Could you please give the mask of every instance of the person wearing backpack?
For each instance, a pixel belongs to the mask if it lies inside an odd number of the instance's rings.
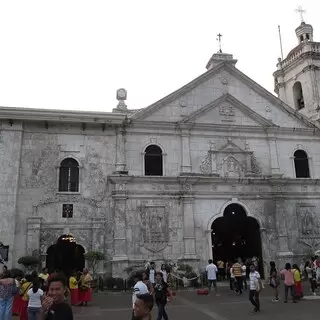
[[[15,284],[15,280],[11,277],[11,273],[9,271],[5,271],[1,274],[0,281],[0,319],[7,320],[11,319],[12,313],[12,307]]]
[[[271,260],[270,265],[270,288],[271,286],[274,290],[274,298],[271,300],[274,302],[278,302],[279,300],[279,296],[280,278],[281,280],[280,274],[276,268],[275,262]]]

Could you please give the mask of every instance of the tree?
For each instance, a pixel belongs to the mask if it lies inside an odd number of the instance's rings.
[[[33,267],[38,266],[39,266],[40,262],[38,258],[39,257],[31,256],[23,256],[18,259],[18,264],[20,264],[22,265],[30,271]]]
[[[84,256],[86,261],[87,259],[88,263],[88,267],[92,270],[93,278],[96,274],[96,273],[98,266],[100,262],[105,260],[105,256],[104,253],[97,251],[88,251]]]

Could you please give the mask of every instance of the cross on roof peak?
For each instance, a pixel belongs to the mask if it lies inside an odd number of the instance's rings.
[[[306,9],[305,11],[301,5],[299,5],[297,9],[295,11],[300,14],[301,23],[302,22],[304,22],[304,19],[303,14],[306,13]]]

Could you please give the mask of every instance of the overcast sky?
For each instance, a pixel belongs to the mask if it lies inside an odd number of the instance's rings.
[[[297,3],[291,0],[270,0],[266,1],[248,0],[231,0],[227,1],[205,0],[86,0],[57,0],[53,1],[41,0],[0,0],[0,106],[66,109],[100,111],[110,111],[117,105],[116,90],[122,86],[128,90],[128,108],[142,108],[147,106],[182,86],[206,71],[205,66],[212,54],[218,50],[216,35],[220,32],[223,36],[223,52],[232,53],[238,62],[236,67],[273,93],[273,74],[280,53],[280,49],[277,25],[281,25],[284,55],[297,45],[297,41],[294,30],[300,23],[300,16],[294,11],[300,4],[307,10],[305,21],[312,24],[316,41],[320,41],[320,1],[310,0],[301,0]]]

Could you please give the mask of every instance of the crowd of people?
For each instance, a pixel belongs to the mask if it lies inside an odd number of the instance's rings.
[[[155,302],[158,308],[157,320],[162,320],[160,319],[168,320],[168,315],[166,309],[166,305],[172,298],[172,294],[167,283],[167,275],[168,275],[166,267],[163,263],[160,270],[156,272],[155,263],[151,262],[144,272],[140,272],[135,275],[135,284],[133,289],[132,304],[133,309],[132,316],[132,320],[151,320],[151,311]]]
[[[0,278],[0,319],[9,320],[13,314],[19,316],[20,320],[73,320],[73,315],[71,306],[86,306],[92,299],[92,287],[91,289],[92,278],[87,269],[82,272],[74,272],[68,279],[63,273],[57,270],[49,274],[45,267],[39,275],[35,270],[30,274],[22,275],[18,276],[4,266]]]
[[[244,262],[239,258],[232,264],[219,260],[216,265],[210,259],[206,268],[209,294],[213,287],[215,292],[218,295],[217,284],[217,280],[223,280],[227,278],[230,284],[230,290],[240,295],[249,288],[249,299],[254,307],[254,312],[260,312],[260,303],[259,296],[261,291],[264,287],[258,269],[258,260],[253,260]],[[279,292],[282,279],[284,284],[284,303],[288,303],[289,292],[293,303],[297,303],[304,296],[302,279],[308,280],[312,294],[317,295],[316,291],[317,287],[320,282],[320,259],[317,257],[313,257],[304,262],[300,267],[296,264],[286,263],[282,270],[278,270],[274,261],[270,261],[270,270],[268,280],[270,286],[274,292],[273,302],[279,302]],[[246,283],[249,278],[249,285]]]

